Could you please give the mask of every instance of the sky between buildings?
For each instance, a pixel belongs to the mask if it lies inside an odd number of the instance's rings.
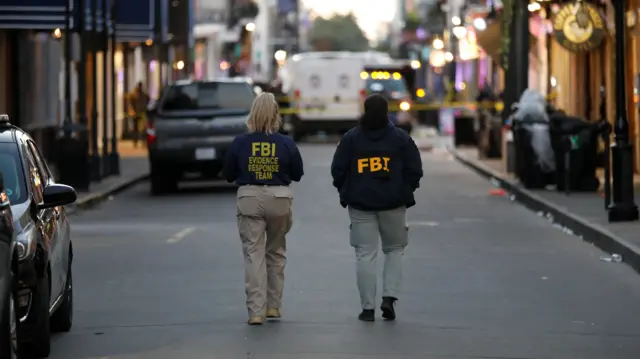
[[[302,0],[304,8],[311,9],[320,16],[325,17],[335,13],[345,14],[351,11],[357,16],[360,26],[370,40],[376,40],[380,33],[380,25],[391,21],[396,12],[397,0],[379,0],[375,1],[369,0]]]

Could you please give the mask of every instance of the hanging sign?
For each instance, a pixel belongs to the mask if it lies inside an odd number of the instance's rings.
[[[568,50],[574,52],[587,52],[593,50],[601,45],[606,34],[605,21],[598,9],[592,5],[581,1],[574,2],[576,3],[564,5],[555,16],[553,20],[553,29],[555,37],[559,44]]]

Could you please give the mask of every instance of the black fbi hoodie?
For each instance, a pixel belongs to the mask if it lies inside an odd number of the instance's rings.
[[[350,130],[339,143],[333,158],[331,169],[334,187],[338,189],[340,196],[340,202],[343,207],[349,206],[355,209],[365,211],[381,211],[404,207],[408,208],[415,205],[414,191],[419,187],[419,182],[423,175],[423,170],[420,152],[415,143],[408,133],[387,120],[385,127],[382,123],[382,128],[367,128],[364,117],[360,125]]]

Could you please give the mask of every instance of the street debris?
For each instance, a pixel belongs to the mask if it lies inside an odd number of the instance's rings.
[[[601,261],[617,263],[621,263],[622,261],[622,256],[614,253],[610,256],[606,256],[604,255],[600,257],[600,259]]]
[[[435,227],[439,225],[439,222],[431,221],[416,221],[414,222],[407,222],[407,226],[410,227],[418,226]]]
[[[489,191],[489,194],[492,196],[505,196],[506,192],[501,188],[494,188]]]
[[[570,228],[561,224],[561,223],[555,221],[555,220],[554,216],[550,213],[546,213],[542,211],[541,211],[536,212],[536,213],[538,217],[543,217],[547,219],[548,221],[552,223],[552,227],[559,230],[568,235],[574,236],[578,236],[581,240],[583,238],[582,235],[578,235]]]

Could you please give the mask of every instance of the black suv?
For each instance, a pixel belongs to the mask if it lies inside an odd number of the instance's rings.
[[[72,187],[56,183],[39,150],[30,136],[19,128],[10,124],[8,115],[0,115],[0,171],[3,175],[5,192],[9,200],[14,220],[13,225],[17,237],[16,254],[19,260],[16,285],[17,299],[18,332],[20,351],[32,357],[43,358],[48,356],[50,351],[50,331],[69,331],[72,324],[72,309],[73,305],[71,264],[72,260],[72,248],[69,223],[64,206],[76,201],[76,192]]]

